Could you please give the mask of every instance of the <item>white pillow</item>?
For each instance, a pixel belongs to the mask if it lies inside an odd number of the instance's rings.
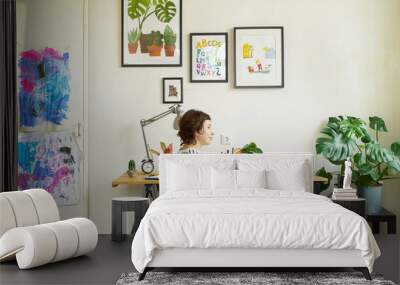
[[[305,169],[304,167],[295,168],[288,170],[284,171],[270,170],[267,171],[267,189],[278,190],[302,191],[307,191],[307,179]]]
[[[168,175],[167,182],[167,191],[181,191],[197,189],[211,189],[211,167],[203,166],[190,166],[182,164],[170,163],[167,170]]]
[[[266,171],[266,179],[267,183],[266,187],[269,189],[278,190],[303,191],[307,191],[310,177],[308,177],[311,172],[308,161],[296,159],[264,159],[257,158],[253,159],[240,159],[238,162],[238,166],[239,170],[251,170],[253,171],[265,169]]]
[[[267,184],[266,170],[264,169],[262,170],[236,170],[237,182],[237,187],[240,188],[266,188]]]
[[[236,171],[231,169],[218,169],[213,167],[211,172],[212,174],[212,189],[216,190],[219,189],[227,189],[234,190],[237,188],[236,185]]]

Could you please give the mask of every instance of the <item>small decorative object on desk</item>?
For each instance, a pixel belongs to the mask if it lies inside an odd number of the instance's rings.
[[[165,142],[160,142],[160,146],[164,154],[168,154],[173,153],[173,145],[171,142],[167,147]]]
[[[351,167],[352,165],[349,157],[347,157],[347,160],[345,162],[344,181],[343,179],[343,189],[352,189],[351,186],[352,172]]]
[[[343,200],[358,199],[357,192],[357,190],[355,189],[350,189],[334,188],[332,196],[332,199],[337,200]]]
[[[343,188],[334,188],[332,199],[341,200],[354,199],[358,199],[357,193],[356,189],[351,188],[351,184],[352,174],[350,158],[346,158],[348,159],[345,162],[345,167],[343,184]]]
[[[133,177],[135,173],[136,169],[135,168],[135,162],[134,160],[130,160],[128,164],[128,169],[127,173],[129,177]]]

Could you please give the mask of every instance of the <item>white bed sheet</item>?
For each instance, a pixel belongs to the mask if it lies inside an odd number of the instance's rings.
[[[381,254],[367,222],[360,216],[334,203],[325,197],[305,192],[258,189],[242,189],[238,191],[231,191],[227,190],[215,192],[197,190],[167,193],[161,196],[152,203],[141,223],[132,243],[132,261],[136,269],[141,273],[152,259],[155,249],[178,248],[231,248],[314,249],[360,249],[360,253],[371,273],[374,261]]]

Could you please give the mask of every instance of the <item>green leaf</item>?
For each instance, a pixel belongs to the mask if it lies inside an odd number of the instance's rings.
[[[328,179],[328,181],[323,183],[322,184],[320,190],[322,191],[326,190],[329,186],[332,178],[332,174],[326,171],[326,170],[323,166],[322,168],[318,170],[315,174],[318,176],[323,177]]]
[[[353,157],[358,151],[357,144],[355,140],[346,138],[343,134],[337,133],[332,129],[327,128],[321,131],[321,132],[329,136],[329,137],[318,138],[316,141],[316,150],[317,154],[321,154],[326,158],[332,163],[336,164],[340,164],[349,157]]]
[[[149,7],[150,5],[150,0],[128,0],[128,14],[132,19],[136,19],[144,15]]]
[[[395,156],[394,156],[393,152],[385,148],[377,142],[374,140],[367,144],[366,145],[366,149],[365,149],[367,160],[378,163],[387,163],[394,160]]]
[[[341,120],[338,122],[340,131],[348,138],[351,139],[356,139],[364,137],[367,132],[366,126],[364,121],[358,118],[354,117],[348,117],[345,119]]]
[[[395,154],[393,155],[400,156],[400,142],[395,142],[391,144],[391,151]]]
[[[384,120],[382,118],[375,116],[371,117],[369,117],[369,126],[370,128],[379,132],[387,132],[387,129]]]
[[[394,173],[399,172],[400,172],[400,158],[398,157],[393,157],[395,158],[391,161],[387,163],[387,164]]]
[[[357,186],[368,186],[375,185],[378,183],[374,181],[370,175],[363,175],[359,177],[356,183]]]
[[[155,14],[158,19],[162,22],[167,23],[169,23],[176,14],[176,8],[175,4],[171,1],[166,1],[158,4],[155,8]]]
[[[362,164],[366,162],[366,157],[364,153],[362,152],[355,154],[353,160],[354,158],[354,162],[357,166],[358,165]]]
[[[242,148],[241,149],[241,153],[249,153],[247,154],[256,153],[263,153],[261,149],[257,147],[257,146],[254,142],[250,142],[252,143],[247,144]]]

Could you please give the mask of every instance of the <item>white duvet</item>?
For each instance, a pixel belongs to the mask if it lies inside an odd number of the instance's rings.
[[[334,203],[325,197],[305,192],[268,190],[264,189],[242,189],[238,191],[224,191],[212,192],[186,191],[167,193],[161,196],[152,203],[141,223],[132,243],[132,261],[136,269],[141,273],[152,258],[155,249],[176,248],[245,248],[338,249],[359,249],[367,267],[372,272],[374,260],[380,256],[380,251],[366,221],[358,215]]]

